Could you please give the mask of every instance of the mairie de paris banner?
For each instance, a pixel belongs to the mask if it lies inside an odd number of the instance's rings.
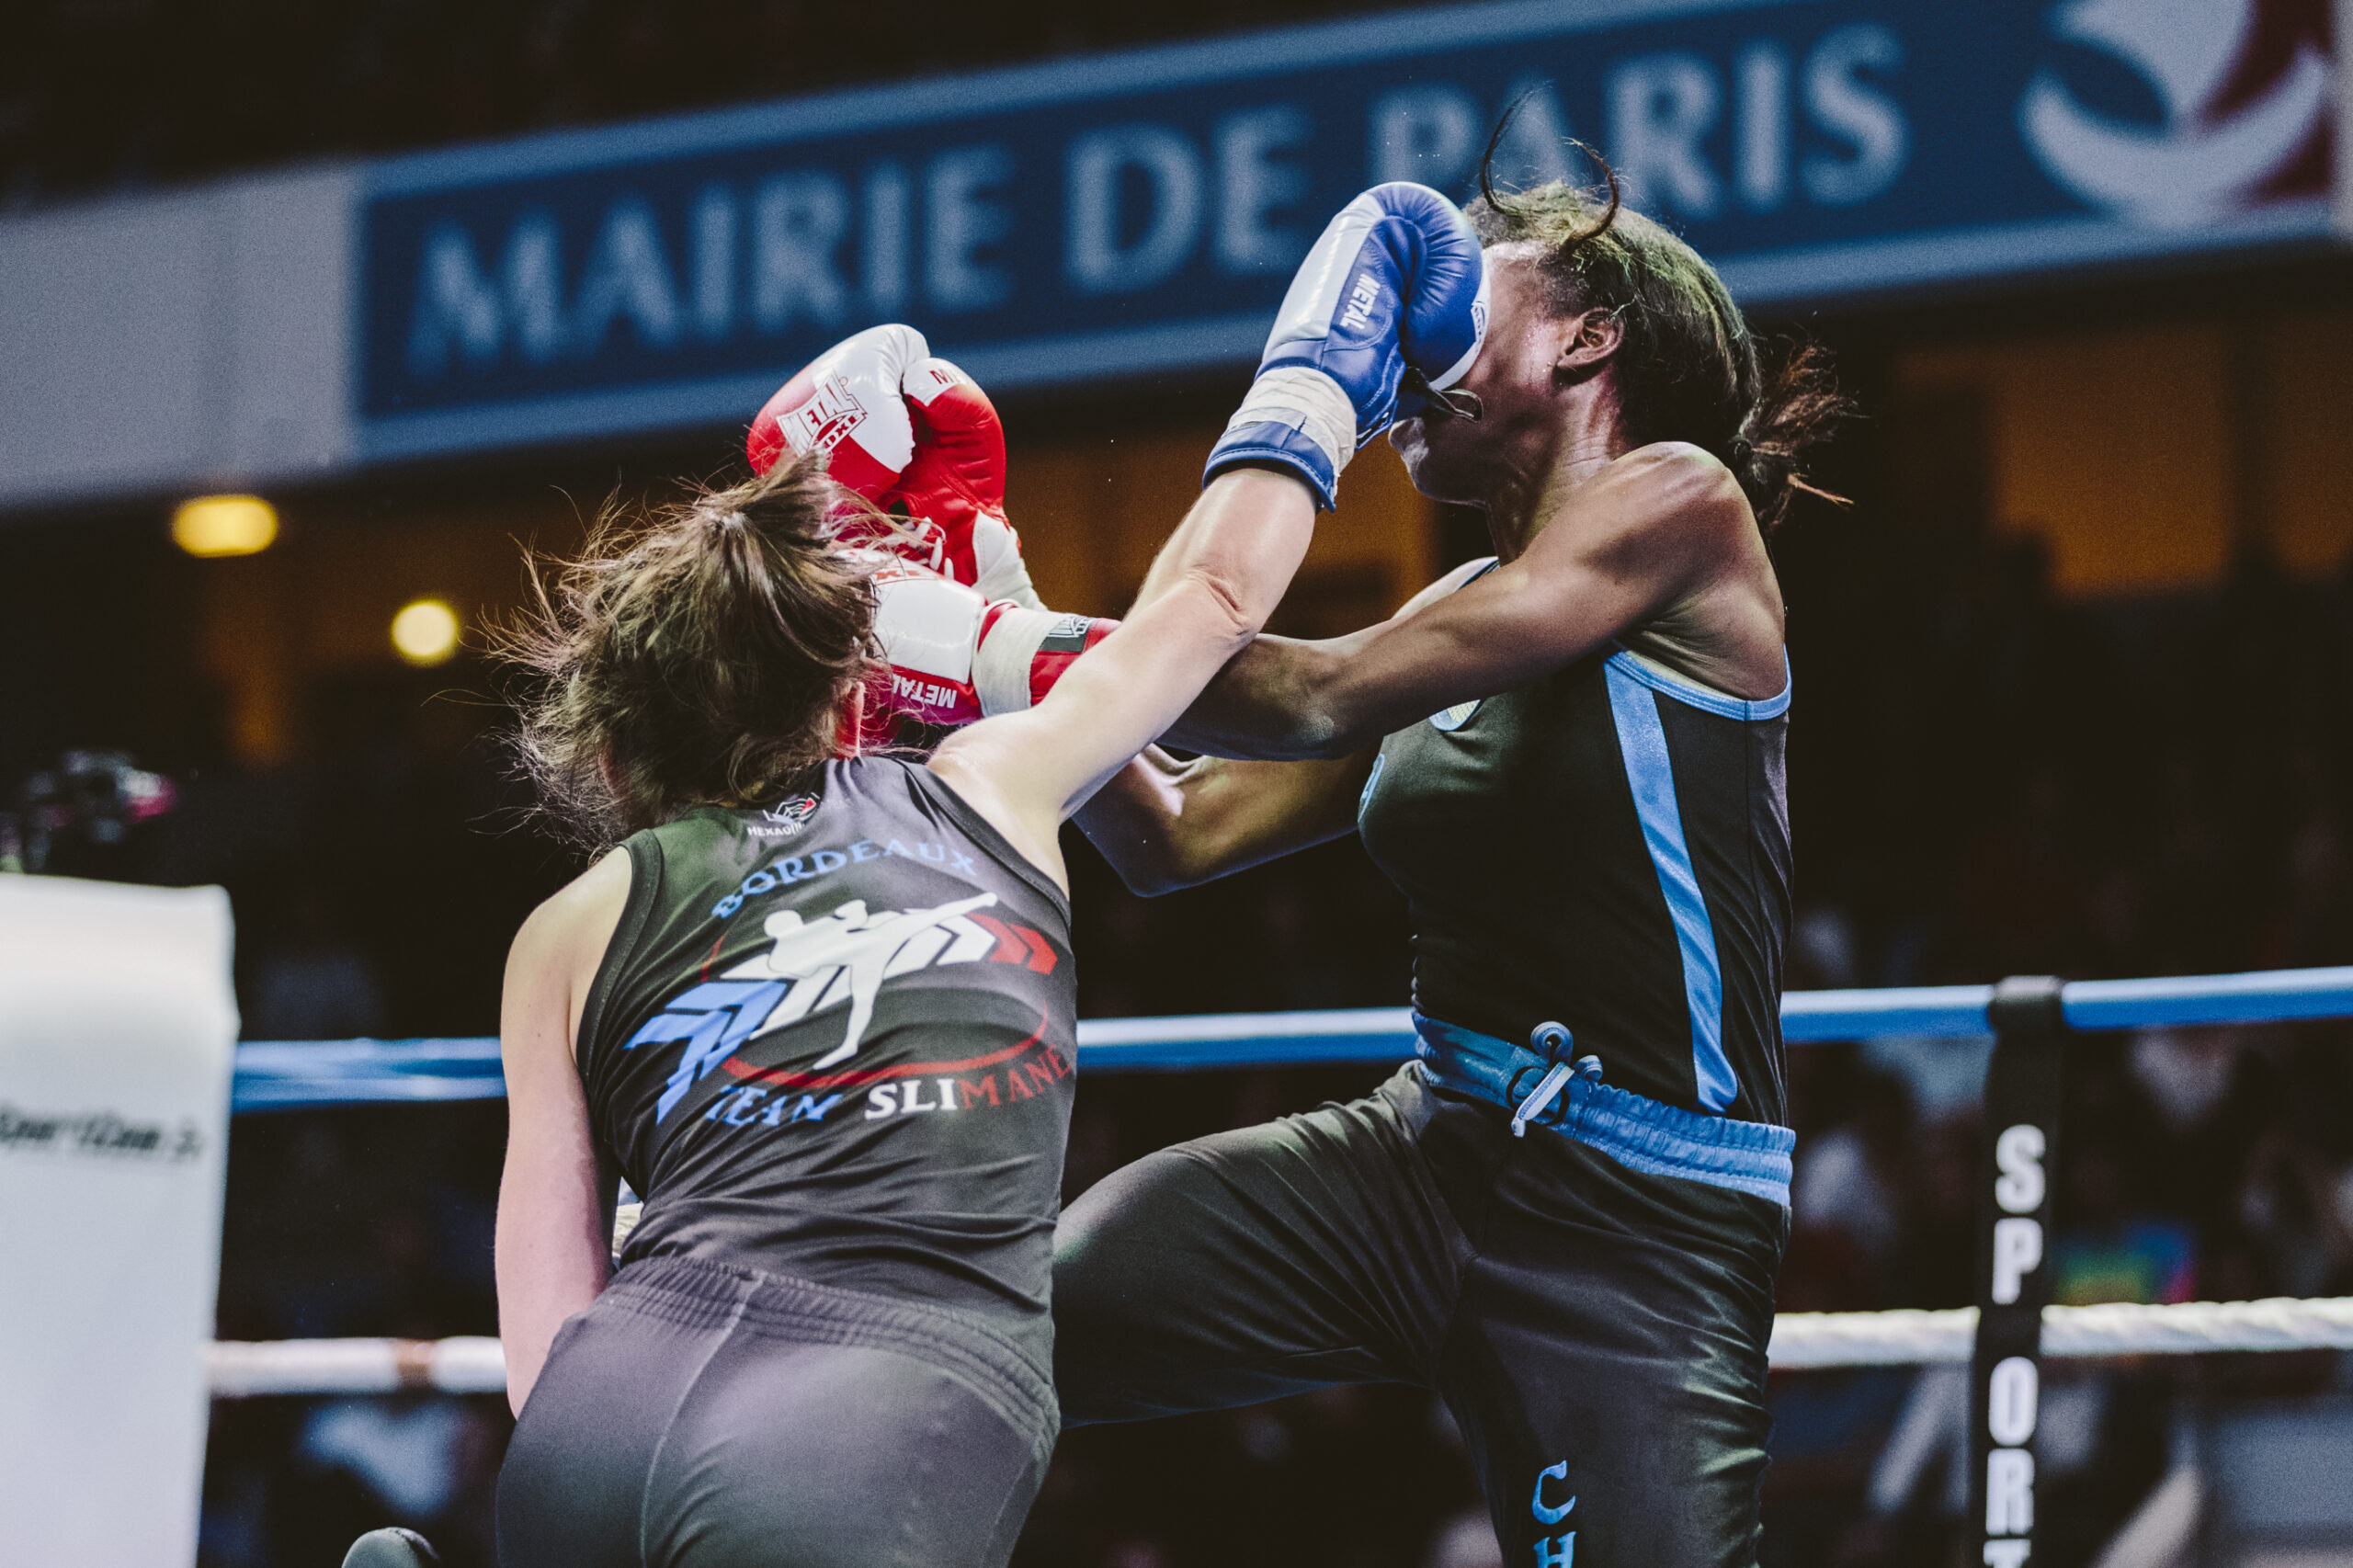
[[[1600,148],[1638,205],[1684,233],[1754,309],[2176,256],[2330,244],[2336,66],[2323,0],[1589,0],[1430,10],[426,154],[369,166],[358,216],[358,421],[363,454],[392,458],[741,418],[789,371],[848,330],[906,319],[986,384],[1005,389],[1135,378],[1253,358],[1290,271],[1329,213],[1367,183],[1404,176],[1467,196],[1485,136],[1507,104],[1520,104],[1497,163],[1510,180],[1592,176],[1567,139]]]

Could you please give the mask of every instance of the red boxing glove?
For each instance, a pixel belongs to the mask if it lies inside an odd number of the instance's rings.
[[[985,394],[957,366],[930,356],[923,336],[909,326],[892,324],[863,331],[830,349],[788,382],[762,410],[747,435],[746,452],[756,472],[767,472],[784,452],[828,452],[835,481],[900,521],[894,528],[849,520],[844,540],[896,554],[980,589],[984,596],[1041,609],[1021,559],[1017,538],[1004,518],[1006,454],[1001,422]]]
[[[871,577],[877,606],[873,632],[884,653],[884,667],[866,695],[870,718],[903,716],[932,727],[958,728],[983,716],[983,707],[972,680],[974,658],[985,629],[989,606],[976,591],[918,564],[892,558],[878,568]]]
[[[862,693],[862,711],[856,724],[846,726],[844,741],[869,749],[892,743],[904,720],[928,729],[958,728],[982,717],[1026,709],[1042,699],[1075,658],[1115,629],[1117,621],[1029,608],[1007,600],[987,601],[977,591],[913,562],[887,557],[871,576],[876,597],[875,636],[884,652],[884,667]]]
[[[975,684],[984,715],[1017,710],[1040,703],[1074,662],[1120,626],[1118,619],[1071,615],[1017,606],[1005,599],[992,605],[975,659]]]
[[[915,455],[884,507],[931,522],[936,569],[974,586],[990,599],[1010,599],[1027,608],[1042,609],[1022,562],[1018,540],[1005,517],[1006,459],[1001,421],[986,394],[954,364],[934,356],[912,365],[902,381],[916,437]]]
[[[756,472],[767,473],[789,449],[795,456],[826,454],[835,482],[880,506],[914,456],[915,434],[900,382],[909,368],[927,356],[927,344],[913,327],[893,324],[868,329],[839,343],[805,367],[771,398],[753,422],[746,438],[746,454]]]

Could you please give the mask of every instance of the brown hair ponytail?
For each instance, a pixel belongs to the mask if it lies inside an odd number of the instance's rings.
[[[631,519],[608,507],[577,559],[528,563],[530,604],[497,638],[497,650],[518,674],[517,747],[546,815],[566,837],[592,848],[671,819],[694,803],[748,804],[781,793],[833,755],[839,707],[872,667],[873,598],[863,568],[835,550],[834,517],[841,497],[818,459],[783,462],[766,475]]]

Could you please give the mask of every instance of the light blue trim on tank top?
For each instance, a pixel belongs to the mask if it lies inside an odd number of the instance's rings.
[[[1722,1043],[1722,983],[1712,926],[1685,836],[1671,760],[1655,695],[1654,672],[1644,670],[1622,651],[1605,662],[1606,684],[1631,796],[1676,936],[1685,985],[1697,1099],[1707,1110],[1722,1112],[1735,1101],[1740,1086]]]
[[[1743,722],[1758,722],[1779,717],[1789,709],[1793,688],[1786,651],[1784,655],[1785,679],[1783,690],[1773,698],[1756,700],[1743,699],[1685,681],[1620,647],[1604,662],[1609,669],[1688,706]]]
[[[1756,1196],[1789,1208],[1795,1134],[1791,1129],[1684,1110],[1579,1074],[1567,1077],[1550,1102],[1530,1109],[1526,1103],[1557,1063],[1531,1049],[1415,1014],[1417,1068],[1428,1084],[1522,1112],[1528,1121],[1600,1151],[1630,1169],[1654,1176],[1683,1178]]]

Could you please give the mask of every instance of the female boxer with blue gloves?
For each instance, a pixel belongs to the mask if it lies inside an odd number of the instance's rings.
[[[1559,184],[1475,203],[1494,324],[1455,394],[1404,409],[1389,436],[1423,493],[1484,510],[1497,555],[1444,577],[1388,622],[1330,642],[1261,637],[1212,683],[1171,737],[1211,755],[1187,764],[1148,756],[1097,796],[1079,822],[1139,892],[1184,886],[1355,830],[1411,907],[1418,1058],[1365,1099],[1165,1150],[1115,1174],[1078,1199],[1061,1221],[1054,1281],[1060,1395],[1074,1424],[1232,1406],[1336,1382],[1404,1381],[1438,1390],[1461,1425],[1511,1568],[1747,1568],[1756,1558],[1773,1286],[1788,1230],[1790,1157],[1779,1013],[1791,873],[1782,764],[1789,687],[1781,599],[1766,546],[1808,447],[1844,409],[1810,356],[1768,378],[1738,310],[1708,264],[1658,224]],[[1329,498],[1324,453],[1300,437],[1336,420],[1266,436],[1245,406],[1220,453],[1284,462]]]
[[[511,1123],[497,1233],[501,1330],[518,1425],[498,1485],[498,1558],[510,1568],[994,1568],[1010,1554],[1057,1432],[1049,1290],[1076,1021],[1059,824],[1175,718],[1273,609],[1352,450],[1471,363],[1483,320],[1481,251],[1461,211],[1420,187],[1384,187],[1350,204],[1292,288],[1267,365],[1222,448],[1215,478],[1154,565],[1128,622],[1082,656],[1013,685],[1022,710],[970,725],[929,759],[831,754],[867,690],[878,601],[910,579],[841,550],[841,490],[824,477],[847,403],[820,395],[781,422],[790,456],[744,485],[706,496],[575,564],[522,651],[540,694],[524,707],[522,737],[550,810],[583,836],[622,843],[526,922],[509,960],[502,1031]],[[380,1530],[353,1548],[352,1568],[408,1568],[424,1560],[415,1537]],[[1002,614],[948,620],[925,656],[978,656]],[[610,1279],[606,1243],[617,1175],[644,1200]],[[921,597],[881,637],[895,656],[938,598]]]

